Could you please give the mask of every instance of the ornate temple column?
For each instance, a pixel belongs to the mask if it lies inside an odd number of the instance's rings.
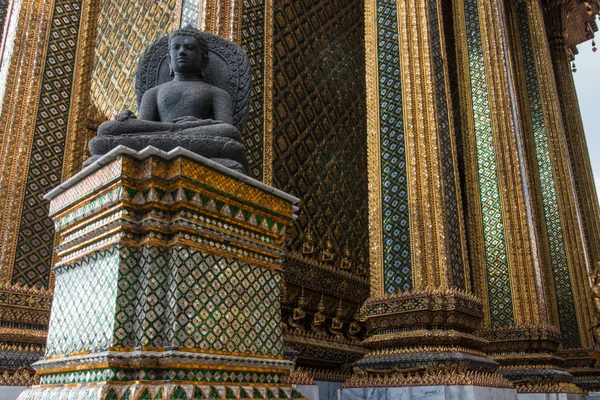
[[[509,379],[522,382],[517,386],[519,392],[578,392],[577,388],[567,383],[573,378],[560,368],[563,360],[553,354],[560,346],[557,319],[543,267],[543,254],[538,235],[537,220],[531,194],[532,185],[519,118],[509,47],[503,2],[499,0],[486,1],[463,0],[454,2],[454,17],[461,111],[461,133],[465,162],[465,177],[467,194],[470,254],[477,295],[484,301],[485,315],[483,327],[479,334],[490,342],[486,347],[488,354],[502,365],[500,372]],[[523,383],[528,380],[535,380],[536,384]]]
[[[542,5],[539,0],[513,1],[508,8],[510,30],[513,35],[514,65],[516,71],[521,120],[529,159],[532,192],[541,234],[541,242],[544,246],[543,269],[550,295],[550,304],[561,332],[562,349],[559,356],[566,358],[568,371],[576,377],[574,382],[586,390],[597,388],[599,371],[593,367],[595,362],[585,356],[593,351],[592,328],[595,322],[590,296],[590,279],[588,273],[588,259],[585,237],[578,205],[576,190],[554,75],[544,21]]]
[[[76,78],[77,38],[82,21],[91,10],[79,1],[57,1],[12,1],[11,18],[7,23],[0,70],[2,90],[2,113],[0,119],[0,193],[3,203],[0,224],[0,355],[1,385],[24,386],[32,383],[33,374],[19,368],[26,367],[43,353],[52,295],[52,280],[50,274],[53,241],[52,224],[45,216],[47,205],[41,198],[48,188],[60,181],[64,166],[68,171],[69,157],[64,158],[64,143],[74,138],[67,135],[67,122],[69,118],[69,97],[72,92],[72,83]]]
[[[373,398],[377,395],[364,388],[384,387],[410,391],[409,386],[439,386],[426,398],[445,399],[444,385],[482,386],[502,391],[511,385],[494,372],[499,365],[480,351],[488,342],[473,333],[484,317],[482,301],[474,295],[469,270],[457,167],[457,150],[454,135],[447,63],[441,1],[395,0],[367,2],[366,19],[367,95],[368,107],[371,294],[362,309],[371,335],[363,343],[371,351],[354,365],[361,368],[347,383],[341,398]]]
[[[595,263],[600,260],[600,209],[586,140],[573,78],[566,46],[566,22],[568,10],[574,5],[568,0],[546,0],[544,4],[545,19],[551,58],[566,136],[579,203],[591,264]]]

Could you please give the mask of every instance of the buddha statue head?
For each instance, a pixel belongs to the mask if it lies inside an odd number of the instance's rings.
[[[209,61],[209,50],[208,45],[201,31],[189,25],[171,33],[168,38],[168,42],[171,70],[171,75],[180,74],[189,78],[203,78],[205,69]]]

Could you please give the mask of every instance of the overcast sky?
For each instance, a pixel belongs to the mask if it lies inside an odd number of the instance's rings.
[[[577,72],[573,75],[575,80],[586,136],[597,189],[600,194],[600,50],[596,52],[592,51],[591,40],[578,46],[579,53],[576,57]]]

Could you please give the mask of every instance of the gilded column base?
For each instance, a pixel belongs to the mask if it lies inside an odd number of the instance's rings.
[[[500,364],[499,373],[512,382],[520,393],[565,393],[582,394],[581,390],[572,383],[574,378],[566,364],[566,360],[563,355],[557,353],[561,343],[559,330],[551,327],[534,327],[510,326],[508,327],[478,332],[482,337],[489,340],[489,344],[484,348],[488,355]]]
[[[481,349],[489,342],[473,333],[483,317],[481,302],[472,295],[450,289],[404,293],[379,299],[369,299],[363,307],[362,313],[367,319],[367,330],[373,334],[361,343],[370,350],[362,359],[353,364],[355,368],[353,376],[344,384],[346,388],[390,388],[424,386],[444,386],[461,385],[503,388],[512,388],[510,382],[495,372],[499,364],[487,356]]]
[[[572,383],[576,385],[584,391],[587,392],[600,392],[600,368],[597,367],[600,365],[600,352],[591,349],[587,350],[581,349],[576,349],[574,350],[568,350],[559,352],[558,354],[565,359],[565,369],[574,377]]]
[[[517,400],[517,393],[511,383],[499,374],[471,371],[458,367],[440,365],[436,367],[425,367],[408,370],[380,371],[373,371],[367,372],[355,369],[355,374],[343,386],[341,400],[394,399],[398,398],[407,399],[449,400],[459,398],[465,400],[480,400],[501,398],[508,400]]]
[[[56,283],[44,360],[34,363],[40,383],[21,394],[20,399],[76,398],[121,400],[132,399],[195,399],[199,398],[304,399],[303,395],[286,382],[293,365],[284,355],[280,300],[282,238],[293,217],[296,198],[179,148],[167,153],[150,148],[137,152],[124,148],[117,148],[50,193],[50,215],[54,221],[58,239],[54,270]]]

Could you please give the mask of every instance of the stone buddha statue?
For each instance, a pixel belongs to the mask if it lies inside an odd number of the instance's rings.
[[[248,173],[248,164],[240,133],[248,113],[250,81],[248,57],[238,46],[217,36],[211,35],[188,26],[160,39],[149,46],[140,61],[136,75],[136,94],[138,98],[138,116],[127,110],[118,115],[116,119],[99,125],[97,137],[91,140],[89,147],[93,160],[120,145],[140,150],[150,145],[165,151],[181,147],[244,173]]]

